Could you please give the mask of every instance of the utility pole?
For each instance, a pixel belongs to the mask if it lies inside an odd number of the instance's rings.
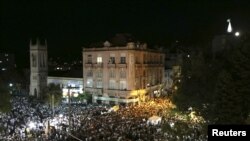
[[[71,85],[69,86],[68,87],[68,104],[69,108],[68,106],[69,114],[69,132],[71,132],[71,98],[70,89],[72,89]]]
[[[54,112],[55,114],[54,109],[55,105],[54,98],[54,92],[52,92],[51,99],[52,115],[54,119]]]

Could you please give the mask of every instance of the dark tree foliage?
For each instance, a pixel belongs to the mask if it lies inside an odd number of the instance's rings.
[[[249,40],[245,40],[241,45],[237,46],[231,50],[226,54],[227,60],[227,72],[222,72],[218,80],[217,87],[215,88],[218,96],[216,100],[214,109],[216,109],[214,113],[216,123],[245,123],[249,115],[250,111],[250,69],[249,62],[250,64],[250,47]]]
[[[84,99],[86,99],[88,103],[92,103],[92,94],[88,93],[90,92],[85,92],[84,95]]]
[[[192,107],[208,120],[213,121],[219,123],[244,123],[248,117],[250,112],[250,52],[250,40],[246,38],[246,40],[242,41],[237,45],[231,47],[231,48],[224,50],[217,57],[213,59],[204,55],[205,53],[204,51],[200,51],[192,54],[190,58],[183,57],[182,72],[182,80],[180,84],[176,95],[174,95],[173,99],[178,108],[185,111],[188,107]]]
[[[6,84],[0,79],[0,112],[9,112],[11,109],[10,97],[10,93],[9,92]]]
[[[250,42],[249,40],[245,42],[239,48],[235,50],[233,55],[230,61],[232,65],[231,75],[232,75],[234,83],[234,87],[236,88],[236,92],[239,97],[241,98],[240,105],[237,106],[239,106],[241,111],[240,110],[239,116],[240,116],[244,119],[246,119],[248,116],[250,112],[250,64]]]
[[[236,89],[234,86],[233,78],[232,78],[231,74],[226,71],[222,71],[224,72],[221,72],[218,78],[218,80],[215,90],[216,88],[215,95],[216,93],[215,102],[215,106],[213,107],[214,111],[214,119],[216,123],[225,124],[233,124],[242,123],[242,119],[239,115],[241,111],[240,106],[242,98],[236,93]]]
[[[52,100],[53,96],[54,98],[54,104],[57,105],[61,102],[62,98],[62,88],[61,90],[60,85],[57,85],[53,83],[50,83],[47,87],[44,92],[44,97],[41,99],[44,100],[46,102],[51,104]]]
[[[204,56],[202,52],[197,52],[199,53],[193,53],[190,58],[185,57],[183,58],[182,73],[182,79],[180,84],[179,82],[179,88],[176,95],[174,95],[173,99],[175,103],[176,103],[178,108],[185,111],[186,110],[190,107],[192,107],[199,111],[205,110],[204,109],[204,104],[206,104],[210,102],[213,96],[211,94],[213,90],[213,89],[210,88],[215,84],[211,83],[214,78],[211,73],[212,69],[206,61]]]

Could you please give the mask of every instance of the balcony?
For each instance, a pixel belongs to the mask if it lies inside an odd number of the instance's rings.
[[[115,68],[116,66],[116,64],[114,63],[108,63],[107,67],[108,66],[110,68]]]
[[[127,66],[127,64],[125,63],[121,63],[117,64],[117,67],[122,68],[126,68]]]
[[[126,97],[130,96],[130,90],[126,90],[114,89],[109,89],[108,88],[107,93],[113,93],[118,94],[119,97]]]
[[[103,67],[103,63],[97,63],[93,64],[93,67],[99,68]]]
[[[85,63],[85,67],[93,67],[93,64],[91,63]]]

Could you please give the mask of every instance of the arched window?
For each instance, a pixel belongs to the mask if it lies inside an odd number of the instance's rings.
[[[37,89],[35,87],[34,92],[34,96],[37,97]]]
[[[35,67],[36,67],[36,58],[35,54],[32,54],[31,58],[32,56],[32,66]]]

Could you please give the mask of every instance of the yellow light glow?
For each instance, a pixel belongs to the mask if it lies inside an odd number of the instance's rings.
[[[176,90],[178,90],[178,87],[176,86],[173,88]]]
[[[137,90],[132,90],[130,93],[131,97],[132,96],[145,95],[146,94],[146,90],[144,89],[141,89]]]

